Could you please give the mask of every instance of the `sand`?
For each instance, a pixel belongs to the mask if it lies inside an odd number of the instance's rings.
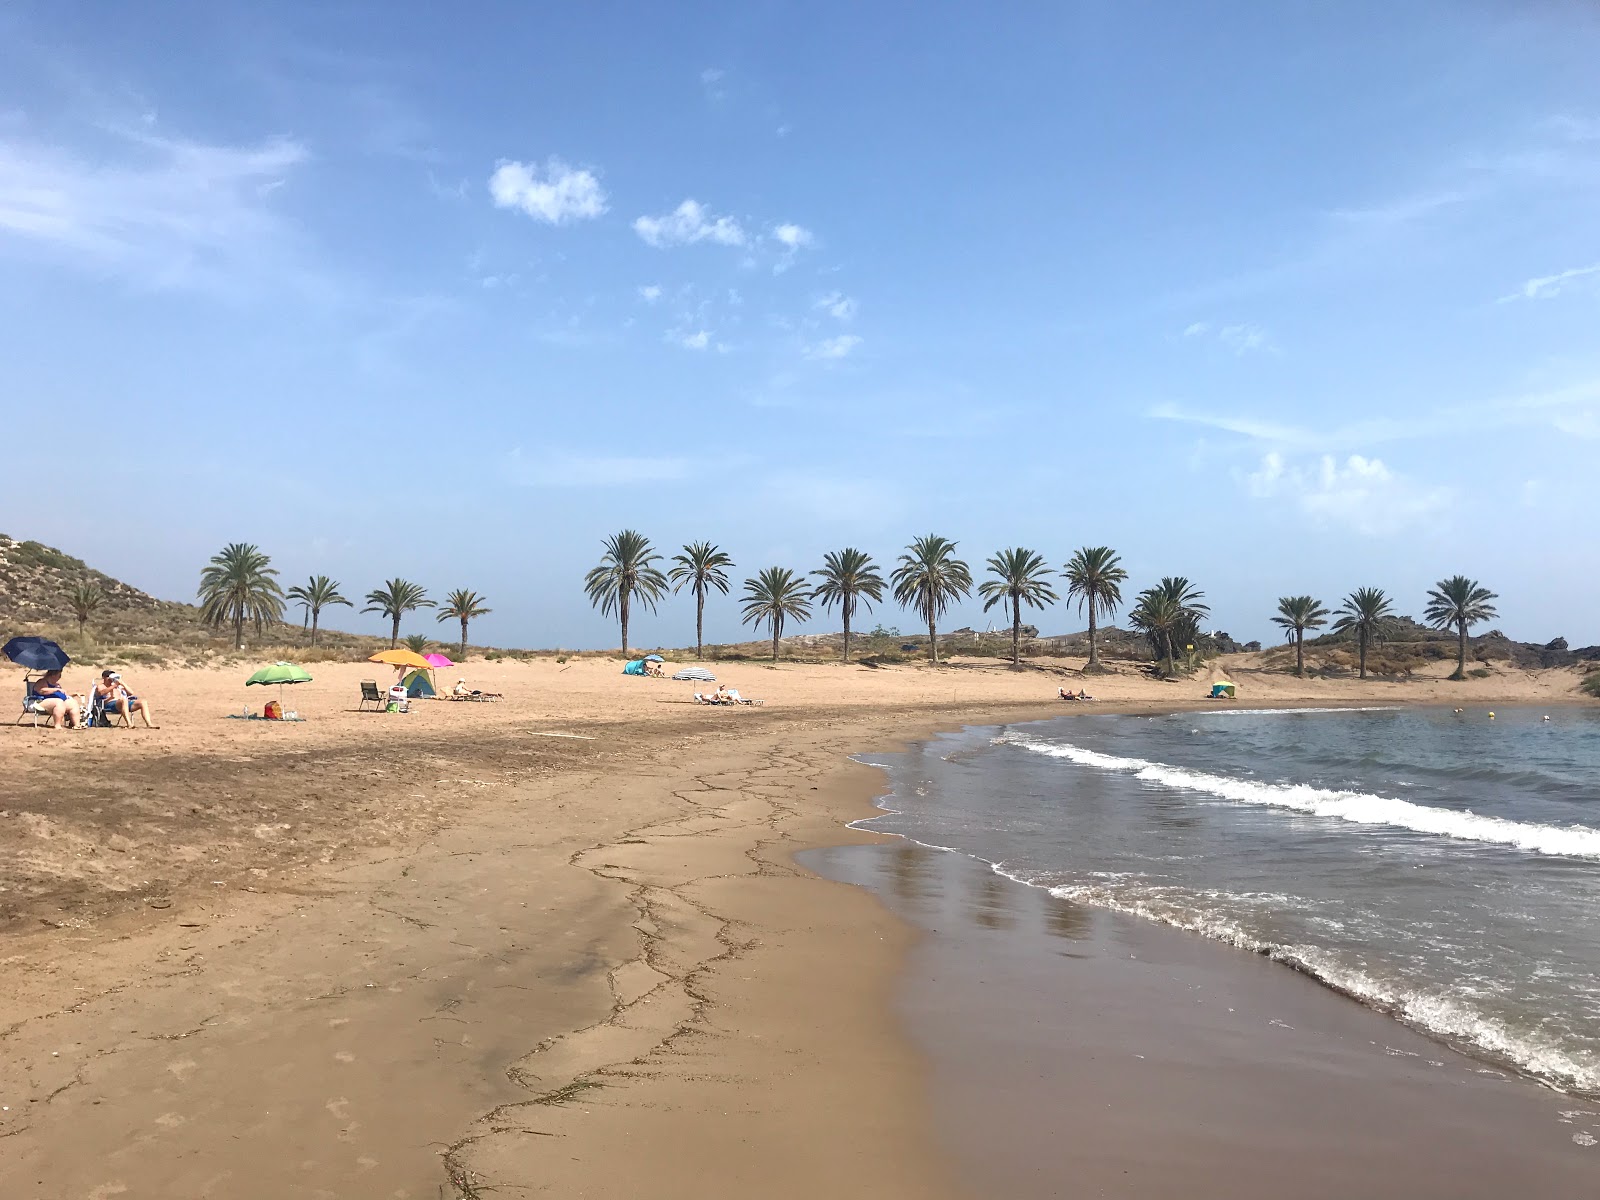
[[[863,811],[879,779],[844,755],[967,723],[1176,704],[1203,692],[1205,680],[1173,684],[1122,675],[1084,681],[1103,703],[1081,708],[1049,699],[1068,676],[963,663],[942,669],[727,664],[718,674],[764,707],[714,710],[691,703],[692,685],[621,677],[619,661],[470,664],[473,685],[506,693],[501,705],[418,702],[407,715],[352,712],[365,664],[322,664],[284,699],[309,720],[297,725],[225,720],[249,701],[239,671],[127,671],[129,685],[159,705],[161,730],[5,731],[6,783],[0,806],[0,1192],[36,1196],[474,1196],[522,1188],[564,1195],[959,1196],[958,1168],[935,1134],[926,1061],[891,1003],[915,934],[868,892],[824,880],[792,864],[795,849],[875,838],[842,829]],[[1250,674],[1248,661],[1226,665],[1248,703],[1440,702],[1475,705],[1572,702],[1577,674],[1507,672],[1462,684],[1321,682]]]

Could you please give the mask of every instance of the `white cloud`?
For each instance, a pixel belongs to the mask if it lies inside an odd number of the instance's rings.
[[[1346,526],[1366,535],[1386,534],[1430,521],[1450,505],[1454,494],[1451,489],[1418,484],[1393,471],[1382,460],[1351,454],[1342,463],[1332,455],[1324,455],[1313,464],[1292,464],[1275,450],[1262,457],[1259,467],[1244,479],[1247,492],[1258,499],[1288,501],[1317,523]]]
[[[784,223],[775,227],[772,233],[773,238],[788,249],[796,250],[808,247],[814,243],[814,235],[808,230],[796,224],[790,223]]]
[[[721,80],[725,74],[724,70],[717,68],[706,68],[701,72],[700,77],[702,83],[708,85],[714,84]]]
[[[1197,321],[1184,328],[1181,335],[1187,339],[1201,339],[1213,340],[1240,357],[1257,351],[1268,351],[1276,349],[1266,331],[1259,326],[1251,323],[1241,323],[1217,326],[1207,321]]]
[[[832,292],[818,298],[813,307],[840,321],[847,322],[853,319],[857,311],[857,301],[838,292]]]
[[[255,145],[217,145],[155,136],[145,131],[112,131],[113,144],[92,157],[77,157],[54,146],[11,137],[0,143],[0,242],[61,254],[101,269],[125,273],[153,285],[231,288],[247,277],[292,276],[292,231],[271,206],[281,187],[309,157],[304,146],[277,136]]]
[[[707,330],[702,329],[694,332],[681,331],[668,334],[667,340],[686,349],[702,351],[708,349],[711,344],[711,333]]]
[[[663,289],[658,285],[641,285],[636,290],[640,298],[648,304],[654,304],[661,298]]]
[[[1572,281],[1588,279],[1600,274],[1600,263],[1589,266],[1569,269],[1552,275],[1529,279],[1516,291],[1500,298],[1501,303],[1518,300],[1549,299],[1561,294]]]
[[[510,481],[521,486],[550,487],[609,487],[671,482],[688,478],[691,464],[683,458],[610,456],[561,451],[525,454],[519,446],[506,455],[504,462],[505,474]]]
[[[640,238],[650,245],[659,248],[709,241],[726,246],[743,246],[747,240],[746,232],[733,217],[715,216],[691,197],[685,200],[672,212],[659,217],[642,216],[633,221],[633,228]]]
[[[495,207],[518,209],[536,220],[558,225],[575,220],[595,218],[607,211],[606,196],[595,175],[585,169],[572,168],[559,159],[551,157],[541,169],[538,165],[506,160],[500,162],[489,180],[489,188]]]
[[[863,341],[861,337],[851,334],[844,334],[831,338],[827,338],[809,347],[806,352],[807,357],[822,360],[836,360],[844,358],[851,354]]]

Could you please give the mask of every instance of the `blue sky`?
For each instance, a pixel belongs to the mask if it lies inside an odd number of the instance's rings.
[[[1600,443],[1600,11],[1583,3],[919,5],[814,3],[517,5],[156,3],[119,6],[24,1],[0,9],[0,404],[61,449],[14,462],[0,530],[56,544],[153,593],[188,598],[205,559],[228,540],[259,542],[291,583],[319,571],[361,593],[392,575],[487,593],[494,610],[474,636],[508,645],[614,645],[579,586],[605,535],[633,525],[668,550],[708,537],[735,555],[739,579],[769,564],[812,569],[826,550],[857,544],[887,562],[916,533],[952,536],[976,568],[1000,546],[1028,545],[1058,564],[1081,544],[1113,544],[1140,587],[1165,573],[1191,576],[1234,636],[1267,638],[1277,596],[1384,586],[1413,614],[1433,580],[1462,571],[1493,587],[1512,636],[1600,642],[1591,474]],[[692,641],[692,604],[680,596],[634,630],[644,643]],[[732,599],[711,605],[708,638],[741,637]],[[20,484],[24,461],[60,476],[61,487]],[[1049,633],[1083,626],[1060,608],[1039,619]],[[975,602],[947,624],[987,623]]]

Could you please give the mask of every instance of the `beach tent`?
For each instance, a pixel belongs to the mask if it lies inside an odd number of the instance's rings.
[[[1217,681],[1212,684],[1210,698],[1236,698],[1236,685],[1227,681]]]
[[[648,674],[645,668],[643,659],[629,661],[623,669],[623,675],[644,676]]]
[[[432,698],[436,697],[436,691],[430,678],[431,673],[419,669],[413,671],[402,680],[408,698]]]
[[[672,676],[672,680],[687,681],[715,682],[715,675],[709,670],[702,667],[688,667],[678,671]]]

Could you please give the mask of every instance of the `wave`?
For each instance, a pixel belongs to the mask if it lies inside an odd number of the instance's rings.
[[[1272,783],[1205,772],[1135,758],[1115,756],[1063,743],[1041,741],[1017,734],[1007,734],[996,740],[1036,753],[1100,769],[1130,773],[1138,779],[1177,789],[1213,795],[1233,802],[1285,809],[1358,824],[1404,829],[1464,841],[1501,845],[1550,856],[1600,860],[1600,830],[1580,825],[1562,826],[1529,823],[1424,805],[1368,793],[1321,788],[1306,784]]]
[[[1193,905],[1191,897],[1175,897],[1164,894],[1175,889],[1124,889],[1099,883],[1047,886],[1049,893],[1057,898],[1117,911],[1206,936],[1281,962],[1354,999],[1442,1039],[1468,1046],[1488,1057],[1555,1086],[1593,1094],[1600,1091],[1600,1064],[1576,1057],[1558,1043],[1532,1031],[1517,1030],[1452,996],[1409,989],[1402,982],[1385,980],[1342,961],[1335,953],[1316,946],[1275,944],[1253,936],[1225,916]],[[1045,886],[998,869],[998,873],[1033,886]]]
[[[1332,707],[1256,708],[1238,708],[1188,711],[1181,715],[1185,718],[1192,716],[1216,716],[1239,715],[1261,716],[1272,715],[1325,714],[1335,713],[1399,711],[1398,706],[1342,706]]]

